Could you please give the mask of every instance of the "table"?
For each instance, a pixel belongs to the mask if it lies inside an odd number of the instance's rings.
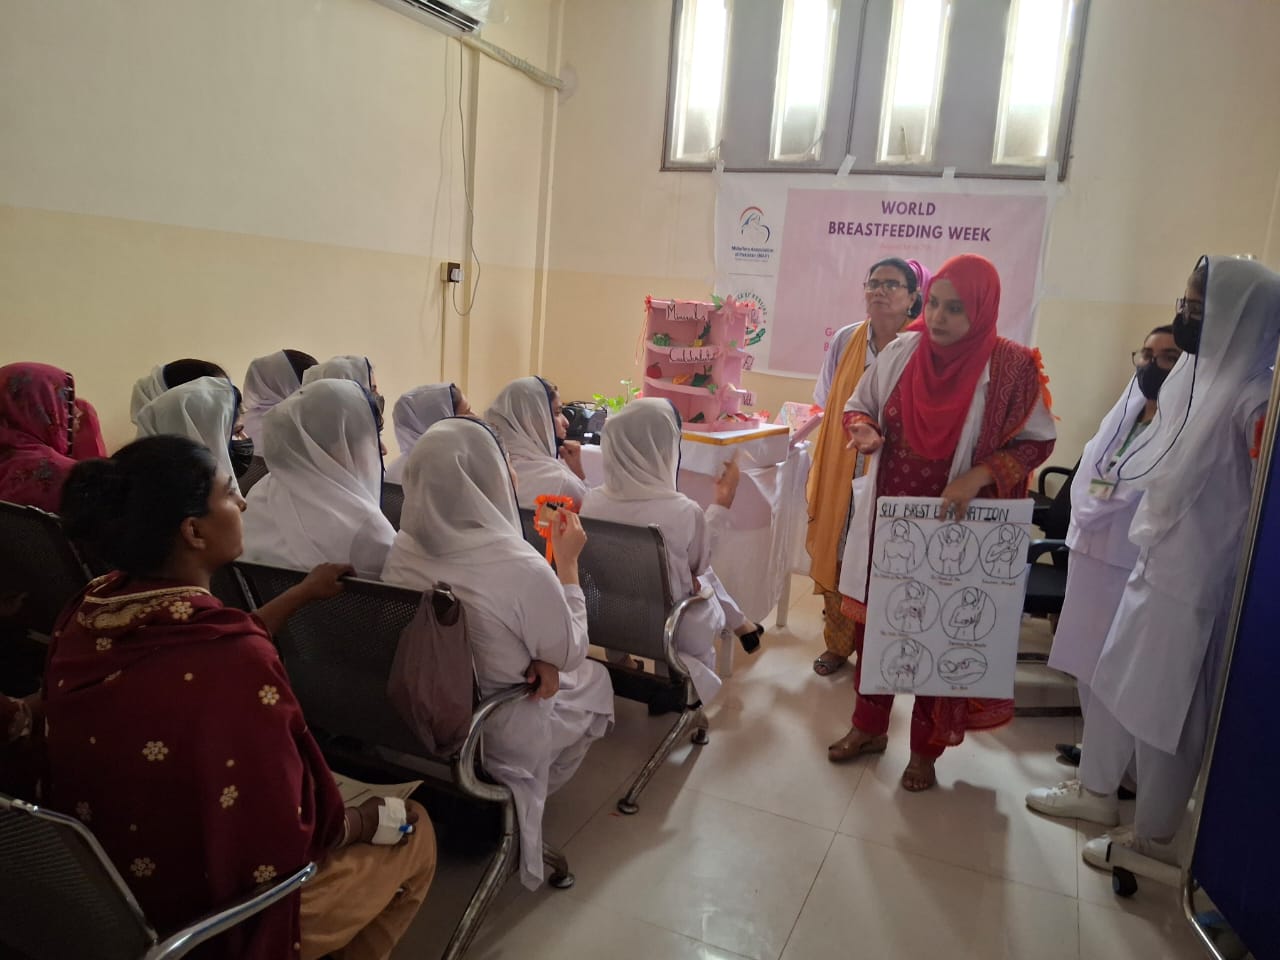
[[[730,523],[717,542],[711,562],[719,578],[752,621],[762,621],[777,606],[776,625],[785,627],[791,574],[797,565],[797,552],[803,559],[803,572],[807,571],[807,558],[804,554],[804,533],[807,517],[805,490],[810,461],[807,442],[791,448],[788,427],[771,425],[762,428],[713,434],[686,430],[682,436],[678,489],[705,507],[712,502],[714,480],[724,462],[736,453],[743,477],[729,515]],[[604,482],[601,448],[589,445],[583,449],[583,465],[588,485],[597,486]]]

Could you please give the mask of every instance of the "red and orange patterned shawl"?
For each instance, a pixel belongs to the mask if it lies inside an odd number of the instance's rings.
[[[46,796],[53,807],[80,818],[95,833],[161,934],[324,855],[342,833],[342,799],[294,697],[279,658],[262,623],[248,613],[226,608],[203,589],[166,582],[135,580],[117,572],[94,581],[62,617],[55,633],[45,682],[49,775]],[[272,960],[297,955],[300,899],[295,895],[234,932],[211,942],[192,957]]]

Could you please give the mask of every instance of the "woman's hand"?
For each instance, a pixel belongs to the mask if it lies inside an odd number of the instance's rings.
[[[553,665],[540,660],[533,660],[527,669],[525,677],[526,681],[534,685],[534,689],[530,692],[529,697],[539,699],[549,699],[558,692],[559,684],[559,670]]]
[[[579,516],[571,510],[558,509],[551,518],[551,539],[556,563],[576,564],[588,538],[582,527]]]
[[[324,563],[313,568],[299,585],[305,596],[305,602],[309,603],[331,598],[343,591],[342,578],[355,575],[355,570],[350,564]]]
[[[720,474],[714,482],[713,504],[729,509],[732,505],[740,482],[741,472],[737,464],[735,456],[726,461]]]
[[[956,520],[964,520],[970,501],[976,497],[980,491],[994,482],[994,478],[986,465],[979,465],[962,474],[948,484],[942,492],[942,515],[945,519],[952,511]]]
[[[849,428],[848,433],[850,440],[846,448],[856,450],[865,455],[876,453],[883,445],[883,437],[870,423],[860,422]]]
[[[579,441],[564,440],[560,448],[559,457],[579,479],[585,479],[585,473],[582,464],[582,447]]]
[[[346,809],[348,828],[347,843],[371,843],[379,825],[379,810],[386,798],[371,797],[356,807],[351,807]],[[407,806],[406,815],[406,824],[416,825],[419,819],[416,809],[412,806]],[[395,845],[406,843],[411,834],[405,831]]]

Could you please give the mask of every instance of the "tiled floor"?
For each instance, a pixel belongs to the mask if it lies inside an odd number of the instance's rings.
[[[711,744],[679,746],[642,796],[640,814],[625,818],[613,807],[623,787],[662,735],[664,720],[649,718],[642,706],[620,701],[617,729],[593,748],[574,780],[547,804],[546,839],[563,846],[578,881],[573,889],[526,892],[510,881],[468,960],[604,958],[618,960],[909,958],[1079,960],[1198,958],[1205,956],[1182,919],[1174,890],[1147,882],[1129,902],[1112,895],[1109,877],[1082,864],[1078,850],[1099,829],[1035,816],[1022,803],[1027,788],[1061,780],[1068,772],[1053,759],[1052,743],[1075,739],[1075,720],[1022,718],[997,733],[972,736],[940,761],[938,789],[914,796],[900,790],[910,698],[898,704],[887,754],[843,767],[827,763],[824,746],[845,732],[853,699],[850,670],[825,680],[808,667],[820,647],[820,605],[798,582],[788,630],[770,629],[761,654],[739,660],[710,714]],[[446,855],[429,901],[395,955],[398,960],[437,958],[479,875],[479,860]]]

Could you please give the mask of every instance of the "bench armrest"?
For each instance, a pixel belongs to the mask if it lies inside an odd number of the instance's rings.
[[[1049,498],[1045,488],[1045,482],[1047,477],[1055,475],[1059,475],[1069,480],[1071,477],[1072,471],[1064,467],[1052,466],[1041,468],[1038,474],[1037,483],[1037,490],[1040,496]]]
[[[698,593],[678,601],[669,612],[664,627],[663,647],[669,668],[681,679],[687,681],[690,675],[680,659],[676,647],[676,636],[680,622],[693,604],[711,601],[714,597],[714,589],[708,584],[703,584]]]
[[[504,785],[484,782],[476,774],[477,760],[482,738],[484,724],[499,708],[529,695],[534,689],[532,684],[519,684],[499,691],[483,700],[473,711],[470,728],[461,748],[457,765],[459,781],[462,788],[474,797],[495,802],[506,802],[510,796],[510,790]]]
[[[1035,563],[1042,556],[1046,554],[1068,553],[1069,549],[1065,541],[1060,539],[1041,539],[1031,541],[1028,548],[1028,563]]]
[[[295,873],[266,888],[261,888],[202,918],[165,938],[146,953],[144,960],[175,960],[186,955],[202,943],[234,927],[300,889],[302,885],[317,873],[316,863],[309,863]]]

